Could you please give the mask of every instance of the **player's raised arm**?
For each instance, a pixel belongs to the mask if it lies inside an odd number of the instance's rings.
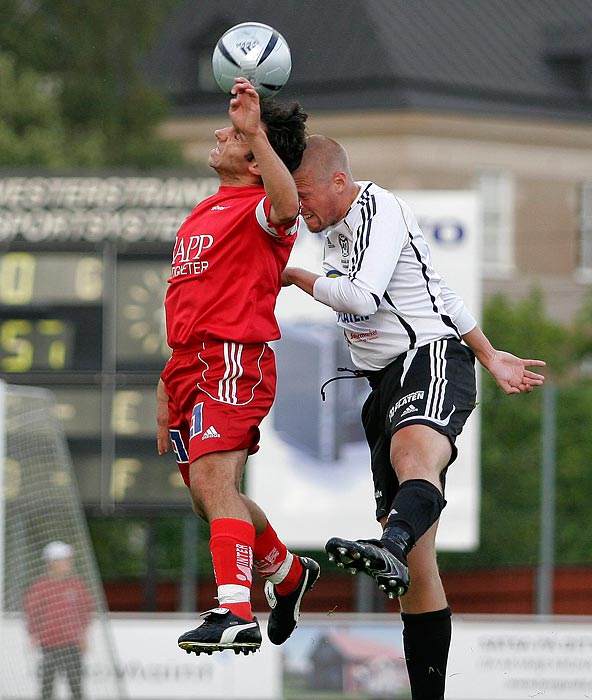
[[[254,159],[252,166],[262,178],[267,194],[272,206],[270,218],[273,223],[281,224],[295,219],[299,211],[299,201],[295,183],[288,169],[274,150],[269,142],[261,116],[259,96],[249,81],[243,78],[237,78],[230,102],[229,113],[233,126],[245,136],[249,143]]]

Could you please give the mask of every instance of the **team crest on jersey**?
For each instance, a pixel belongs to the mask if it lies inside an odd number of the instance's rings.
[[[338,237],[339,244],[341,249],[341,253],[343,257],[348,257],[349,255],[349,243],[348,239],[344,235],[340,233]]]

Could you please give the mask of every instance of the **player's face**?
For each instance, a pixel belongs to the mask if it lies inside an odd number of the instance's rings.
[[[230,176],[240,176],[246,173],[250,162],[252,160],[250,148],[245,136],[232,126],[217,129],[214,133],[217,141],[216,147],[211,151],[208,159],[208,163],[219,175]]]
[[[53,575],[60,578],[68,576],[72,571],[73,567],[73,563],[71,558],[66,558],[53,561],[50,566],[50,570]]]
[[[302,171],[293,174],[301,204],[301,214],[309,230],[314,233],[322,231],[340,221],[343,217],[343,205],[333,180],[325,181],[320,180],[310,173]]]

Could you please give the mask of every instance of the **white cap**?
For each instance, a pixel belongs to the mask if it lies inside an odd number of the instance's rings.
[[[42,554],[43,560],[47,562],[69,558],[73,556],[74,552],[73,548],[69,545],[60,541],[52,541],[44,547]]]

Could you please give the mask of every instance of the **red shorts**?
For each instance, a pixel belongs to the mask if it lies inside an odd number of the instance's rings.
[[[169,433],[180,471],[187,486],[189,486],[189,464],[206,453],[247,449],[250,455],[259,449],[259,424],[269,412],[274,401],[276,388],[276,369],[274,353],[267,344],[242,344],[229,341],[208,341],[199,348],[189,351],[175,351],[161,374],[169,399]]]

